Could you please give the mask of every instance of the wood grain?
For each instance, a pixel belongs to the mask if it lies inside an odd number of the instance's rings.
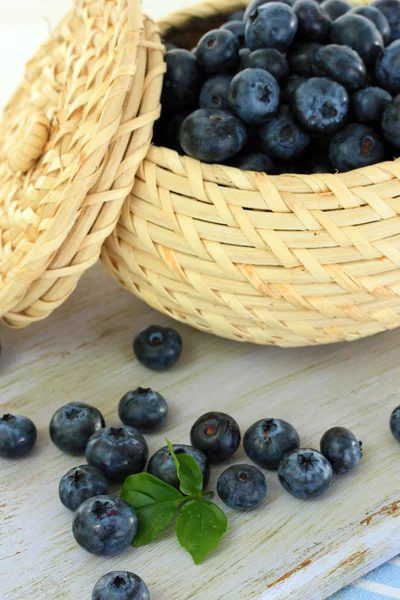
[[[288,350],[230,342],[176,324],[186,344],[181,363],[168,373],[152,374],[133,360],[131,344],[135,332],[152,322],[168,323],[167,317],[159,315],[118,287],[99,266],[89,272],[66,304],[43,322],[20,331],[0,330],[3,348],[0,366],[0,411],[11,411],[32,417],[40,430],[35,454],[19,462],[0,461],[0,600],[88,600],[96,579],[112,569],[131,569],[145,579],[155,600],[320,600],[365,572],[395,555],[400,549],[400,489],[398,471],[400,448],[387,429],[390,410],[400,402],[399,330],[349,344]],[[151,453],[163,445],[165,435],[175,442],[188,442],[190,426],[199,415],[211,409],[225,410],[237,418],[243,430],[259,418],[272,416],[287,419],[297,427],[304,445],[317,446],[322,433],[331,425],[348,425],[364,441],[365,457],[356,472],[336,479],[325,497],[309,503],[296,500],[282,491],[274,472],[268,472],[268,500],[255,512],[240,514],[227,509],[230,529],[217,550],[200,566],[196,568],[170,532],[157,543],[108,560],[94,557],[77,547],[71,532],[71,515],[59,502],[57,492],[59,478],[70,468],[85,461],[61,454],[50,442],[47,427],[52,414],[59,406],[75,399],[91,403],[102,409],[108,424],[118,424],[117,403],[126,390],[138,385],[151,386],[165,395],[170,404],[170,419],[162,434],[147,436]],[[214,469],[210,489],[214,488],[222,467]],[[245,460],[242,449],[231,463]]]

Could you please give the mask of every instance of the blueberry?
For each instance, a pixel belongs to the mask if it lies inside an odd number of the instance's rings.
[[[232,32],[225,29],[215,29],[205,33],[198,43],[196,55],[197,61],[201,68],[210,73],[225,72],[235,67],[238,57],[239,43],[236,36]]]
[[[177,46],[175,44],[168,42],[163,42],[166,49],[166,51],[171,51],[169,50],[177,49]]]
[[[332,165],[327,157],[318,157],[311,161],[309,165],[309,171],[311,174],[328,173],[333,173],[334,171]]]
[[[237,464],[229,467],[219,476],[217,484],[217,492],[221,500],[228,506],[236,510],[243,510],[255,508],[263,501],[267,493],[267,485],[265,476],[257,467],[246,464]]]
[[[337,83],[326,78],[311,78],[296,89],[293,98],[293,108],[294,114],[301,124],[311,132],[329,135],[339,130],[343,125],[346,119],[348,112],[349,100],[348,95],[344,87]]]
[[[88,442],[91,436],[105,425],[104,418],[98,409],[92,406],[79,402],[73,402],[58,409],[52,417],[49,428],[51,440],[59,449],[68,454],[77,455],[84,453]]]
[[[0,457],[9,459],[20,458],[25,456],[31,452],[36,442],[37,436],[37,431],[35,425],[29,418],[22,416],[17,416],[9,414],[4,414],[0,419]]]
[[[391,43],[384,51],[383,55],[377,59],[375,67],[376,78],[379,85],[393,94],[396,94],[400,92],[400,39]]]
[[[366,67],[360,56],[351,48],[334,44],[330,44],[322,47],[315,53],[313,65],[314,72],[317,77],[327,77],[339,83],[349,91],[354,91],[362,87],[364,83],[366,75]]]
[[[107,494],[108,490],[108,483],[106,477],[100,470],[95,467],[86,465],[83,465],[70,469],[61,479],[59,485],[59,496],[63,505],[70,510],[74,511],[86,500],[95,496]]]
[[[180,154],[184,154],[183,150],[180,145],[179,138],[180,128],[184,120],[188,115],[192,111],[184,111],[186,112],[175,114],[172,116],[168,114],[161,124],[162,130],[162,143],[157,145],[165,146],[174,150]],[[160,121],[155,122],[160,124]]]
[[[211,463],[217,463],[231,457],[237,450],[240,444],[241,436],[238,423],[230,416],[224,413],[218,412],[209,412],[200,417],[191,428],[191,444],[202,451]]]
[[[175,49],[168,51],[165,55],[165,61],[167,66],[167,70],[164,79],[162,95],[162,102],[163,108],[176,111],[181,111],[191,106],[196,102],[202,82],[200,71],[195,56],[186,50],[182,49]]]
[[[80,505],[75,513],[73,521],[73,534],[78,544],[90,553],[102,556],[109,556],[117,554],[125,550],[132,542],[136,534],[138,521],[135,511],[122,499],[107,495],[99,495],[85,501]]]
[[[245,11],[243,10],[239,10],[230,14],[227,19],[228,23],[230,21],[243,21],[244,19],[244,15]]]
[[[316,42],[296,43],[290,49],[288,60],[291,73],[304,77],[313,77],[314,73],[313,68],[314,58],[317,51],[321,48],[323,48],[322,44]]]
[[[286,454],[282,459],[278,468],[278,478],[283,488],[295,497],[306,500],[315,498],[321,495],[330,485],[332,478],[332,468],[330,463],[318,450],[308,449],[296,449]]]
[[[276,80],[280,82],[286,79],[289,74],[289,68],[287,60],[284,54],[273,48],[262,48],[249,53],[244,64],[244,68],[259,68],[268,71]]]
[[[228,101],[231,108],[235,114],[248,124],[259,124],[264,122],[278,109],[280,92],[279,86],[276,80],[269,72],[262,69],[254,68],[244,70],[235,75],[230,84],[228,95]]]
[[[108,479],[119,481],[123,481],[127,476],[142,472],[145,467],[148,456],[148,447],[144,438],[140,432],[133,427],[126,426],[122,427],[108,427],[100,430],[91,437],[86,448],[86,459],[89,464],[98,468],[105,474]]]
[[[375,0],[372,4],[375,8],[379,9],[385,16],[388,21],[390,28],[390,42],[400,39],[400,4],[399,0]]]
[[[350,430],[342,427],[333,427],[322,436],[320,444],[321,452],[330,463],[334,471],[340,473],[344,473],[356,467],[362,456],[361,444]]]
[[[264,153],[258,152],[243,156],[238,160],[235,166],[240,169],[258,172],[263,172],[272,175],[276,173],[275,165],[269,156]]]
[[[163,327],[156,325],[152,325],[143,330],[135,337],[133,345],[134,352],[136,357],[142,365],[152,370],[163,370],[172,366],[179,360],[182,349],[182,340],[178,332],[173,329]],[[181,126],[181,133],[187,119],[185,119]]]
[[[161,427],[165,423],[168,413],[168,404],[162,396],[150,388],[142,388],[140,387],[135,390],[127,392],[122,398],[119,403],[118,409],[119,417],[124,425],[136,427],[140,431],[146,433],[154,432]]]
[[[222,25],[221,28],[226,30],[231,31],[236,38],[240,46],[244,41],[245,24],[243,20],[239,20],[237,21],[229,21]]]
[[[392,97],[387,91],[377,87],[367,87],[354,93],[351,98],[351,107],[353,115],[358,122],[367,123],[380,122],[382,116],[385,109],[392,101]]]
[[[350,4],[344,0],[324,0],[321,5],[321,6],[327,13],[330,17],[332,21],[334,21],[351,10],[352,8],[351,4]]]
[[[253,424],[245,433],[243,443],[245,452],[249,458],[259,466],[263,468],[276,469],[285,454],[299,447],[300,442],[298,434],[294,427],[286,421],[279,419],[262,419]]]
[[[242,69],[246,68],[246,63],[247,59],[251,52],[252,51],[248,48],[244,47],[239,50],[238,59],[239,57],[238,71],[242,70]]]
[[[287,103],[291,101],[297,89],[301,84],[306,82],[307,80],[306,78],[298,75],[290,75],[287,81],[281,90],[281,102]]]
[[[279,113],[271,118],[269,121],[260,127],[259,132],[262,150],[274,158],[287,161],[295,158],[301,156],[311,141],[311,137],[299,127],[285,106],[281,106]]]
[[[295,3],[293,10],[298,20],[298,34],[302,37],[308,40],[318,42],[324,42],[328,35],[331,24],[331,19],[329,15],[324,9],[323,7],[313,0],[300,0]]]
[[[346,126],[331,139],[329,150],[329,157],[334,167],[339,171],[343,172],[375,164],[382,161],[385,156],[385,150],[383,142],[380,136],[370,126],[356,123],[346,125]]]
[[[363,16],[371,21],[375,25],[382,36],[384,43],[387,44],[390,42],[390,38],[391,32],[389,23],[384,14],[380,10],[373,6],[357,6],[352,9],[351,12]]]
[[[330,39],[331,43],[350,47],[357,52],[367,66],[374,63],[378,57],[382,54],[384,46],[382,37],[380,33],[373,23],[369,19],[357,14],[346,14],[335,20],[332,25],[330,33]]]
[[[393,144],[396,148],[400,150],[400,106],[395,104],[390,104],[385,110],[383,114],[381,124],[383,133],[387,141]]]
[[[202,161],[212,163],[219,163],[231,158],[239,152],[245,144],[247,135],[245,125],[236,117],[227,111],[215,109],[199,109],[187,117],[183,123],[180,132],[180,139],[182,147],[187,155]]]
[[[400,94],[398,94],[394,99],[394,103],[396,107],[400,109]]]
[[[285,51],[291,44],[296,34],[298,25],[297,18],[291,7],[285,4],[277,2],[273,2],[262,5],[251,12],[246,23],[245,36],[246,44],[252,51],[261,48],[274,48],[281,51]]]
[[[124,571],[115,571],[106,574],[97,581],[92,593],[92,600],[150,600],[150,595],[147,587],[143,580],[138,576],[130,572]]]
[[[254,10],[260,6],[268,3],[273,2],[279,1],[291,7],[295,4],[295,0],[252,0],[248,6],[247,7],[244,14],[244,19],[245,23],[248,19],[250,15]]]
[[[167,445],[159,450],[150,458],[148,466],[148,472],[159,479],[172,486],[178,489],[180,484],[177,474],[176,468]],[[203,490],[208,485],[210,477],[210,467],[209,462],[203,452],[198,449],[188,445],[180,444],[174,444],[173,447],[175,454],[185,454],[194,458],[202,473],[203,477]]]
[[[400,442],[400,406],[399,406],[393,410],[391,414],[390,421],[390,428],[393,435],[398,442]]]
[[[229,108],[228,99],[228,92],[230,83],[234,75],[218,74],[209,78],[203,85],[200,92],[199,104],[201,108],[216,108],[225,110]]]

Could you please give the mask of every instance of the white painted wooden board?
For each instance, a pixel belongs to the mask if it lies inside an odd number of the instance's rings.
[[[66,304],[45,321],[20,331],[0,329],[4,349],[0,364],[0,411],[12,411],[32,417],[39,428],[37,448],[30,458],[17,462],[0,461],[0,600],[89,600],[94,582],[105,572],[115,569],[131,569],[145,579],[155,600],[320,600],[400,551],[400,492],[399,475],[400,447],[389,433],[388,420],[391,409],[400,403],[400,330],[345,345],[287,350],[229,342],[176,324],[185,344],[182,361],[171,371],[158,374],[147,371],[133,360],[131,344],[135,332],[151,323],[171,323],[118,287],[98,265],[86,276]],[[317,446],[321,435],[332,424],[351,427],[364,442],[365,456],[356,472],[337,478],[325,497],[307,504],[282,492],[275,473],[268,473],[268,499],[260,509],[243,514],[228,510],[229,530],[217,550],[197,568],[170,532],[148,548],[129,550],[117,558],[103,559],[91,556],[77,546],[71,534],[71,515],[60,503],[57,496],[58,479],[71,467],[85,461],[64,455],[50,444],[47,427],[54,410],[73,399],[92,403],[102,410],[108,424],[118,424],[117,402],[128,389],[137,386],[152,386],[169,400],[171,412],[166,430],[157,435],[147,435],[151,453],[163,445],[166,433],[173,442],[188,442],[191,423],[201,414],[213,408],[231,413],[244,429],[261,417],[282,417],[297,426],[303,445]],[[221,467],[214,469],[210,488],[214,488]],[[242,449],[231,463],[245,460]]]

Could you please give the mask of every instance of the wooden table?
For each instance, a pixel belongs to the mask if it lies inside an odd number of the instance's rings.
[[[85,276],[74,295],[48,319],[24,330],[0,330],[3,348],[0,366],[1,387],[0,409],[30,416],[38,424],[38,444],[32,456],[18,462],[0,461],[0,600],[89,600],[93,584],[103,573],[116,569],[131,569],[145,579],[155,600],[321,600],[346,583],[395,555],[400,549],[400,496],[399,471],[400,447],[388,431],[389,411],[400,403],[400,330],[345,345],[286,350],[229,342],[176,324],[184,340],[184,354],[178,366],[169,372],[156,374],[146,370],[133,359],[132,338],[140,329],[154,322],[165,324],[167,320],[118,287],[98,265]],[[63,455],[49,442],[48,421],[59,406],[77,399],[100,407],[109,425],[118,425],[117,402],[126,391],[137,386],[152,386],[163,394],[170,403],[170,419],[163,433],[147,436],[151,453],[163,445],[166,433],[173,442],[188,442],[190,426],[201,413],[214,409],[230,412],[239,422],[243,432],[252,422],[263,417],[282,417],[297,426],[303,445],[316,447],[323,432],[332,425],[347,425],[364,441],[365,457],[356,472],[338,478],[323,498],[307,503],[294,499],[282,490],[274,472],[268,472],[268,501],[259,509],[243,514],[228,510],[229,530],[218,549],[198,568],[169,532],[153,545],[110,559],[95,558],[77,546],[71,532],[71,514],[60,504],[57,493],[58,480],[71,467],[85,460]],[[213,489],[222,468],[215,468],[209,489]],[[231,463],[246,460],[242,448]]]

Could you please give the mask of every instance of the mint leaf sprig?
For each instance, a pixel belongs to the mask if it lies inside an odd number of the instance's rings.
[[[120,496],[135,510],[138,518],[138,530],[133,542],[134,547],[144,546],[150,543],[168,527],[176,514],[176,534],[179,542],[190,554],[197,565],[218,545],[221,538],[227,529],[227,519],[225,513],[214,503],[206,499],[209,493],[203,493],[203,478],[201,470],[193,457],[183,454],[176,455],[170,441],[166,439],[168,447],[177,470],[177,474],[180,482],[180,491],[150,474],[144,473],[130,476],[126,479]]]

